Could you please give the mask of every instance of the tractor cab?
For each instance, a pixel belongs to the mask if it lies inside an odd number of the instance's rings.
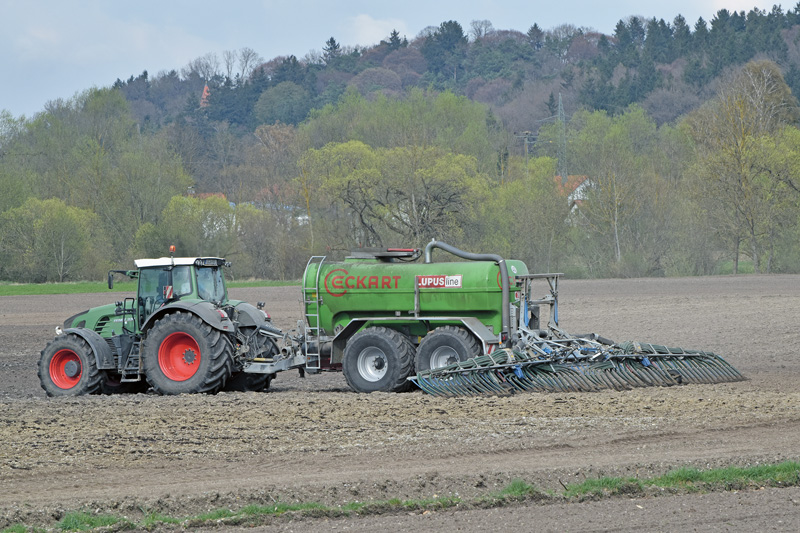
[[[136,270],[113,270],[109,272],[108,281],[109,289],[113,288],[113,277],[115,273],[123,274],[130,278],[139,280],[136,298],[127,298],[125,303],[119,302],[117,314],[131,315],[136,317],[137,331],[154,312],[165,305],[178,301],[189,301],[194,302],[205,301],[221,306],[228,302],[227,293],[222,266],[230,266],[223,258],[209,257],[164,257],[155,259],[135,259]]]
[[[139,325],[143,323],[152,313],[165,304],[178,300],[208,301],[220,306],[227,301],[227,294],[222,267],[225,263],[224,259],[218,258],[161,258],[157,259],[142,259],[134,261],[138,269],[137,313]]]

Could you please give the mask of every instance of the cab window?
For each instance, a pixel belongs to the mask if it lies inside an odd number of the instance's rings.
[[[197,285],[199,298],[214,302],[224,302],[226,299],[226,295],[223,275],[221,269],[217,267],[209,268],[197,268]]]
[[[172,269],[173,286],[174,294],[179,297],[188,295],[192,293],[191,266],[177,266]]]

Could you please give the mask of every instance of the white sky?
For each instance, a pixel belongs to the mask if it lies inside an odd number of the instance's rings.
[[[535,0],[391,0],[295,0],[290,2],[271,0],[143,0],[127,2],[116,0],[0,0],[0,110],[30,117],[52,99],[69,97],[92,86],[103,87],[147,70],[151,77],[164,70],[180,69],[199,56],[250,47],[267,60],[277,56],[294,54],[300,59],[312,50],[320,51],[331,35],[342,45],[375,45],[395,28],[411,40],[424,28],[456,19],[468,33],[472,20],[490,20],[494,28],[526,31],[534,22],[546,30],[565,23],[591,28],[610,35],[618,21],[633,15],[662,18],[671,23],[677,14],[682,14],[691,27],[701,16],[708,22],[720,8],[746,12],[754,7],[770,10],[775,0],[675,0],[671,2],[639,0],[563,0],[559,2]],[[796,4],[782,4],[784,11],[792,10]]]

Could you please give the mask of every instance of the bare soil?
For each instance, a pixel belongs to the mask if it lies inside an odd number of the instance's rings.
[[[497,491],[517,477],[542,489],[563,490],[561,485],[599,476],[655,476],[677,467],[743,466],[800,459],[800,357],[800,275],[618,280],[561,280],[560,325],[572,332],[596,332],[614,340],[634,340],[709,350],[722,355],[749,379],[739,383],[576,394],[520,394],[510,397],[439,399],[419,393],[362,395],[349,391],[341,374],[326,373],[301,379],[295,370],[278,375],[269,392],[165,397],[149,394],[47,399],[36,375],[39,352],[68,315],[121,298],[118,294],[0,297],[0,529],[15,523],[51,526],[67,512],[78,509],[127,516],[135,521],[151,511],[181,517],[221,508],[238,509],[250,503],[317,502],[332,505],[354,501],[431,498],[450,495],[468,499]],[[498,509],[476,509],[332,519],[279,519],[259,529],[280,531],[349,530],[509,531],[516,529],[550,531],[658,530],[663,531],[800,530],[800,488],[767,489],[753,491],[682,495],[651,493],[595,502],[546,504],[534,501]],[[290,330],[301,316],[298,287],[231,290],[231,297],[265,302],[277,325]]]

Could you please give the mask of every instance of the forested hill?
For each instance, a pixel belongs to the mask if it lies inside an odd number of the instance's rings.
[[[66,100],[49,102],[30,120],[0,114],[0,280],[43,281],[99,277],[108,266],[125,266],[135,256],[160,255],[174,242],[185,255],[205,253],[232,258],[236,277],[297,278],[309,254],[325,252],[338,257],[354,245],[422,245],[434,236],[468,249],[523,258],[534,269],[563,270],[578,276],[686,275],[751,270],[762,272],[800,270],[797,176],[800,167],[797,95],[800,91],[800,3],[790,11],[719,11],[708,20],[687,21],[678,13],[672,21],[633,16],[620,19],[612,36],[566,24],[553,28],[495,29],[489,20],[473,21],[467,29],[452,20],[430,27],[411,39],[394,31],[376,46],[343,48],[334,37],[320,36],[321,52],[265,60],[250,48],[202,56],[182,68],[152,76],[146,72]]]

